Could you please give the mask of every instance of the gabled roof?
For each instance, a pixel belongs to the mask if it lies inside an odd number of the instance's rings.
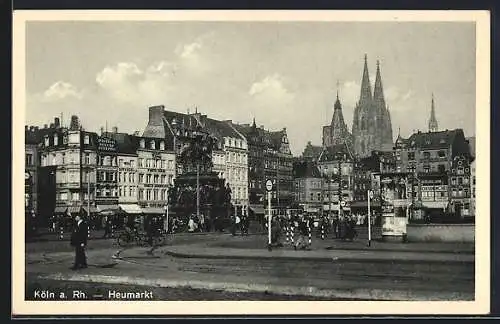
[[[312,145],[310,141],[309,141],[303,151],[302,156],[305,158],[312,158],[317,159],[321,153],[323,149],[323,147],[322,146],[318,146]]]
[[[448,130],[437,132],[419,132],[412,134],[408,140],[408,144],[412,147],[413,146],[425,149],[433,149],[446,148],[450,146],[454,141],[456,137],[461,133],[463,136],[463,131],[460,129],[456,129],[454,130]]]
[[[349,148],[347,143],[343,143],[345,144],[339,144],[323,148],[323,149],[318,159],[321,162],[331,161],[333,160],[342,159],[345,154],[349,159],[353,160],[354,158]]]

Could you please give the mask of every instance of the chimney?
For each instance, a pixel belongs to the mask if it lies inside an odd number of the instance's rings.
[[[153,106],[149,107],[149,120],[146,128],[143,133],[143,136],[148,137],[161,138],[165,138],[166,134],[165,133],[164,121],[163,123],[165,109],[163,105]]]
[[[152,125],[162,125],[162,120],[164,116],[164,106],[162,105],[158,106],[153,106],[149,107],[149,123]]]
[[[102,136],[104,133],[104,127],[101,126],[100,129],[100,135]]]
[[[25,126],[25,131],[31,130],[29,131],[31,131],[33,126],[29,127],[26,125]]]
[[[54,120],[54,124],[55,128],[60,128],[60,119],[57,117],[55,117]]]
[[[38,131],[39,129],[38,125],[37,127],[36,125],[34,128],[34,131]]]
[[[48,127],[48,125],[46,124],[44,124],[44,128],[47,129]]]
[[[49,129],[50,127],[51,129],[54,128],[54,123],[50,123]]]
[[[113,133],[118,133],[118,126],[117,128],[116,126],[112,128]]]
[[[79,120],[78,116],[74,115],[72,115],[71,118],[70,126],[70,130],[78,130],[80,125],[79,124]]]

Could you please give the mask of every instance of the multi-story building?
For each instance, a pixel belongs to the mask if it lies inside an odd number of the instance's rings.
[[[99,211],[119,211],[118,200],[118,166],[117,155],[118,147],[116,141],[112,136],[108,136],[106,132],[97,137],[97,159],[96,170],[97,174],[96,185],[96,201],[95,201]]]
[[[327,147],[325,147],[318,160],[318,166],[321,173],[325,179],[324,183],[329,194],[323,197],[325,202],[328,206],[334,206],[327,209],[334,210],[340,211],[345,210],[350,210],[350,204],[352,203],[354,194],[353,190],[354,178],[354,169],[355,159],[347,143]],[[330,194],[331,187],[335,188]]]
[[[472,217],[475,217],[475,208],[476,202],[475,204],[476,196],[476,164],[475,159],[476,155],[475,150],[475,137],[470,137],[466,140],[468,140],[470,148],[471,155],[472,157],[472,161],[470,164],[470,176],[471,178],[469,182],[470,182],[470,193],[471,197],[470,202],[470,213]]]
[[[137,169],[138,171],[138,157],[137,152],[138,144],[135,137],[126,133],[119,133],[117,128],[115,127],[112,132],[103,134],[107,137],[112,138],[116,141],[117,149],[116,155],[118,162],[118,174],[117,178],[118,194],[118,203],[120,210],[127,214],[140,214],[142,211],[138,203],[138,185],[139,179]]]
[[[295,162],[293,165],[293,174],[295,185],[295,202],[307,212],[312,213],[319,213],[323,208],[323,198],[324,194],[323,185],[323,179],[315,163],[308,161],[301,162]]]
[[[77,116],[72,116],[72,120],[70,128],[54,127],[45,132],[41,146],[41,175],[43,172],[43,180],[44,186],[43,190],[52,190],[46,183],[51,183],[50,178],[55,182],[55,208],[49,213],[62,213],[72,215],[82,212],[88,213],[88,205],[90,200],[92,206],[91,211],[96,211],[93,196],[94,193],[92,184],[88,187],[88,183],[95,183],[95,159],[97,147],[97,134],[83,131],[80,127]],[[44,214],[48,213],[47,207],[44,207]]]
[[[150,107],[150,117],[144,135],[153,135],[160,138],[172,139],[176,149],[177,156],[190,139],[187,135],[198,128],[202,131],[207,132],[215,141],[215,147],[212,148],[212,172],[214,172],[228,184],[231,189],[231,202],[239,214],[248,214],[248,147],[246,138],[235,128],[230,120],[221,121],[209,118],[205,115],[197,112],[189,114],[184,114],[171,111],[165,111],[163,106]],[[182,171],[182,165],[178,163],[178,172]]]
[[[165,138],[147,137],[134,137],[138,144],[137,151],[137,157],[138,165],[137,169],[138,179],[138,202],[145,213],[154,214],[160,214],[165,213],[163,209],[167,202],[168,196],[168,188],[173,185],[176,172],[176,157],[173,148],[173,142]]]
[[[272,197],[272,206],[280,208],[290,206],[293,202],[294,193],[293,170],[293,157],[290,150],[287,133],[285,128],[278,131],[269,131],[264,129],[264,126],[257,127],[254,119],[253,125],[245,124],[232,124],[236,129],[247,138],[249,150],[249,158],[248,162],[249,170],[248,186],[250,195],[249,200],[252,210],[257,213],[261,212],[266,199],[265,183],[268,178],[275,183],[275,190]]]
[[[396,169],[401,172],[409,172],[412,176],[416,204],[427,209],[427,214],[434,213],[444,209],[462,218],[470,216],[470,166],[471,158],[469,146],[462,129],[414,133],[407,140],[398,135],[395,145]],[[439,201],[432,203],[429,198],[437,196]],[[445,196],[448,204],[443,208]],[[433,122],[433,131],[438,126]],[[440,196],[445,188],[447,193]],[[424,191],[427,199],[423,199]],[[425,183],[426,188],[421,187]]]
[[[25,212],[38,214],[38,168],[40,165],[40,158],[38,146],[40,143],[40,132],[38,127],[30,126],[32,127],[25,126]]]

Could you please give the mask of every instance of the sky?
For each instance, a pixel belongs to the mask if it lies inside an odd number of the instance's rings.
[[[347,126],[351,130],[354,107],[359,97],[364,58],[367,53],[371,83],[375,82],[376,60],[380,61],[385,98],[390,110],[394,137],[399,133],[406,138],[415,130],[427,130],[433,93],[435,99],[436,115],[440,129],[463,128],[466,136],[475,136],[475,73],[476,49],[475,24],[471,22],[192,22],[68,21],[50,22],[28,22],[26,28],[26,124],[40,126],[50,123],[62,114],[64,124],[68,126],[71,115],[77,114],[85,130],[98,131],[101,126],[117,127],[120,132],[143,132],[147,124],[149,105],[164,105],[166,109],[185,113],[198,111],[212,118],[250,124],[255,117],[256,123],[272,131],[286,128],[293,155],[300,155],[308,141],[321,146],[322,127],[331,123],[336,93],[338,89]]]

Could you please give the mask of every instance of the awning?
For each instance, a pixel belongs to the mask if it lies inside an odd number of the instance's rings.
[[[126,213],[129,214],[140,214],[144,211],[136,204],[120,204],[119,207],[121,209]]]
[[[68,207],[68,208],[67,212],[71,214],[75,214],[80,213],[81,209],[81,207],[79,206],[72,206]]]
[[[94,206],[91,205],[90,207],[90,211],[91,215],[93,213],[97,213],[98,211],[98,209]],[[87,214],[88,214],[88,207],[86,206],[84,206],[82,207],[84,212]]]
[[[423,201],[423,206],[427,208],[438,209],[444,209],[447,207],[448,203],[447,201]]]
[[[108,211],[116,211],[120,208],[119,207],[118,205],[98,205],[98,210],[99,212]]]
[[[355,202],[351,202],[350,207],[353,208],[367,208],[368,206],[368,202],[366,201],[353,201]],[[373,201],[370,203],[370,207],[380,207],[380,203],[377,201]]]
[[[249,208],[254,214],[265,214],[265,210],[262,206],[256,205],[250,205]]]
[[[142,213],[147,214],[164,214],[165,212],[166,211],[162,208],[146,207],[147,208],[142,208]]]
[[[56,208],[55,206],[54,213],[58,214],[59,213],[65,213],[67,209],[67,207],[65,206],[57,206]]]

